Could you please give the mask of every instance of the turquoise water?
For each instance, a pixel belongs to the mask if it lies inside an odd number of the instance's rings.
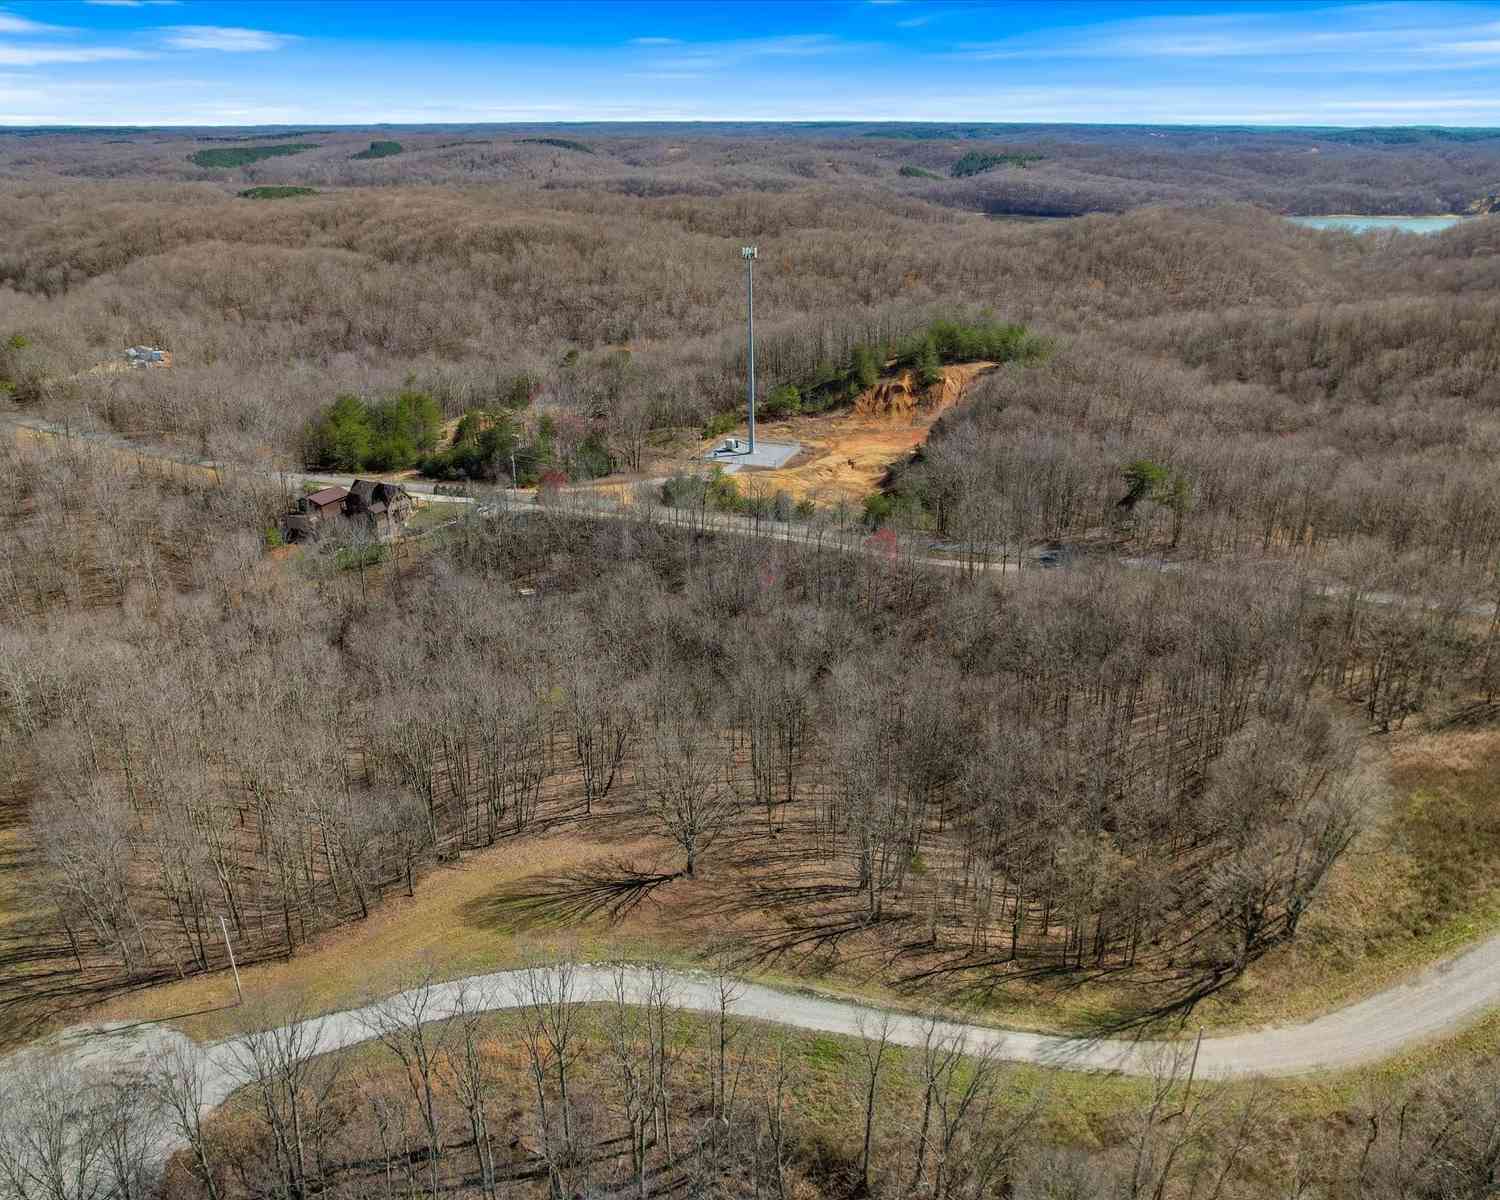
[[[1331,215],[1327,216],[1301,216],[1288,218],[1294,223],[1316,229],[1340,229],[1358,233],[1374,231],[1395,230],[1420,234],[1436,233],[1451,227],[1466,218],[1454,215],[1392,217],[1388,216]]]

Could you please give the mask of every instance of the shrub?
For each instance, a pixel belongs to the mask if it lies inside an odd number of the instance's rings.
[[[394,141],[373,141],[368,148],[351,156],[355,160],[368,160],[400,155],[404,149],[401,143]]]
[[[721,468],[715,467],[708,481],[708,505],[719,512],[739,512],[744,510],[745,502],[733,477],[724,473]]]
[[[924,168],[910,165],[903,165],[898,172],[900,176],[909,178],[942,179],[940,175]]]
[[[739,414],[737,410],[731,410],[710,415],[702,427],[702,437],[706,439],[716,438],[724,435],[736,428],[739,422]]]
[[[706,485],[704,480],[696,476],[679,473],[664,480],[660,488],[660,501],[665,507],[680,508],[698,507],[703,501]]]
[[[241,198],[256,200],[264,200],[293,198],[319,194],[314,188],[300,186],[259,186],[242,190],[236,194]]]
[[[368,403],[353,395],[339,396],[324,414],[310,425],[305,438],[305,455],[310,466],[345,471],[388,471],[403,470],[415,465],[421,456],[436,446],[441,426],[441,412],[430,394],[409,389],[384,400]]]
[[[340,547],[336,550],[334,558],[336,567],[341,570],[350,570],[379,564],[386,558],[387,547],[379,542],[365,545]]]
[[[864,504],[864,522],[873,528],[880,528],[891,516],[895,510],[895,502],[893,498],[881,493],[874,493],[866,497]]]
[[[761,402],[760,410],[767,419],[782,419],[799,414],[801,410],[801,396],[796,384],[786,384],[773,390],[767,398]]]
[[[615,461],[602,432],[593,431],[575,448],[572,458],[572,465],[575,476],[581,478],[600,478],[608,475],[614,470]]]
[[[1123,473],[1128,487],[1128,492],[1122,503],[1133,505],[1142,499],[1153,498],[1168,484],[1170,473],[1167,467],[1144,459],[1140,459],[1128,464]]]
[[[517,139],[518,144],[530,144],[543,145],[588,154],[595,154],[593,148],[586,144],[572,139],[557,137],[529,137]]]
[[[290,155],[317,148],[317,144],[303,143],[288,143],[254,147],[237,147],[200,150],[189,156],[189,161],[204,169],[229,169],[243,166],[269,158]]]
[[[707,508],[720,512],[745,512],[746,504],[734,479],[716,466],[708,477],[686,474],[676,474],[662,483],[660,495],[662,503],[668,507],[683,508]]]
[[[867,540],[867,545],[870,550],[888,559],[893,560],[898,556],[900,547],[896,534],[890,528],[882,528],[875,531]]]
[[[1001,154],[970,151],[952,164],[950,168],[950,175],[955,178],[967,177],[988,171],[1000,166],[1013,166],[1024,168],[1037,161],[1041,160],[1043,156],[1038,154]]]
[[[558,468],[549,468],[541,473],[537,485],[537,499],[539,503],[546,504],[555,503],[559,496],[562,487],[567,481],[567,475]]]

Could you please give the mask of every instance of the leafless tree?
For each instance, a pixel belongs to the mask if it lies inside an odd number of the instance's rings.
[[[691,713],[676,709],[657,714],[644,735],[639,777],[644,803],[665,834],[681,848],[685,859],[684,873],[690,878],[695,877],[699,856],[710,847],[734,817],[739,804],[728,760],[713,728]]]
[[[570,1071],[580,1051],[579,1006],[574,993],[578,964],[568,959],[561,958],[536,964],[521,972],[513,984],[514,999],[522,1014],[522,1028],[537,1105],[537,1126],[544,1156],[548,1162],[554,1191],[561,1186],[562,1172],[571,1166],[575,1153],[574,1114],[569,1092]],[[552,1079],[556,1079],[556,1133],[549,1112],[547,1090]]]
[[[337,1056],[320,1056],[323,1039],[323,1021],[309,1017],[299,1004],[268,1020],[265,1028],[238,1036],[226,1045],[230,1065],[244,1085],[251,1087],[259,1113],[272,1137],[278,1192],[289,1195],[302,1194],[310,1183],[309,1161],[314,1159],[330,1124],[339,1119],[334,1097],[341,1069]]]
[[[209,1200],[220,1200],[221,1192],[217,1177],[214,1143],[204,1127],[204,1113],[210,1106],[209,1061],[196,1047],[174,1042],[162,1048],[152,1059],[146,1078],[148,1091],[166,1115],[170,1128],[189,1146],[195,1176],[200,1181]]]
[[[447,1020],[457,1009],[445,986],[437,983],[430,968],[426,968],[393,995],[358,1010],[357,1017],[369,1034],[398,1061],[412,1098],[421,1113],[427,1139],[428,1179],[431,1196],[438,1196],[443,1144],[443,1129],[435,1091],[443,1068],[447,1065],[454,1039],[465,1035],[466,1022]]]
[[[494,1200],[497,1188],[494,1155],[489,1126],[489,1108],[494,1098],[495,1084],[492,1068],[485,1055],[482,1040],[482,1017],[491,1006],[475,985],[462,981],[454,987],[452,1003],[453,1023],[457,1030],[454,1047],[438,1059],[438,1067],[462,1106],[468,1118],[471,1136],[479,1163],[481,1193],[489,1200]]]
[[[882,1070],[889,1050],[895,1020],[888,1012],[874,1017],[861,1015],[858,1022],[858,1031],[860,1038],[859,1054],[856,1061],[861,1074],[860,1082],[863,1094],[863,1140],[860,1158],[860,1179],[863,1192],[869,1195],[871,1191],[871,1157],[878,1105],[878,1097]]]

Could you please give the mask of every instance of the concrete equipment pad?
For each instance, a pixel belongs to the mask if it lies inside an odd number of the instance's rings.
[[[772,469],[783,466],[802,449],[800,442],[773,442],[757,439],[754,454],[747,452],[745,439],[740,437],[740,448],[736,450],[725,450],[722,438],[714,449],[705,454],[705,460],[722,466],[727,473],[733,473],[744,468]]]

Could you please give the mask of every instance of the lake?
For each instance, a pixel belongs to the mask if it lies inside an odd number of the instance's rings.
[[[1451,227],[1466,218],[1456,215],[1411,216],[1327,215],[1323,216],[1298,216],[1287,218],[1294,223],[1316,229],[1341,229],[1356,233],[1389,230],[1397,230],[1420,234],[1436,233]]]

